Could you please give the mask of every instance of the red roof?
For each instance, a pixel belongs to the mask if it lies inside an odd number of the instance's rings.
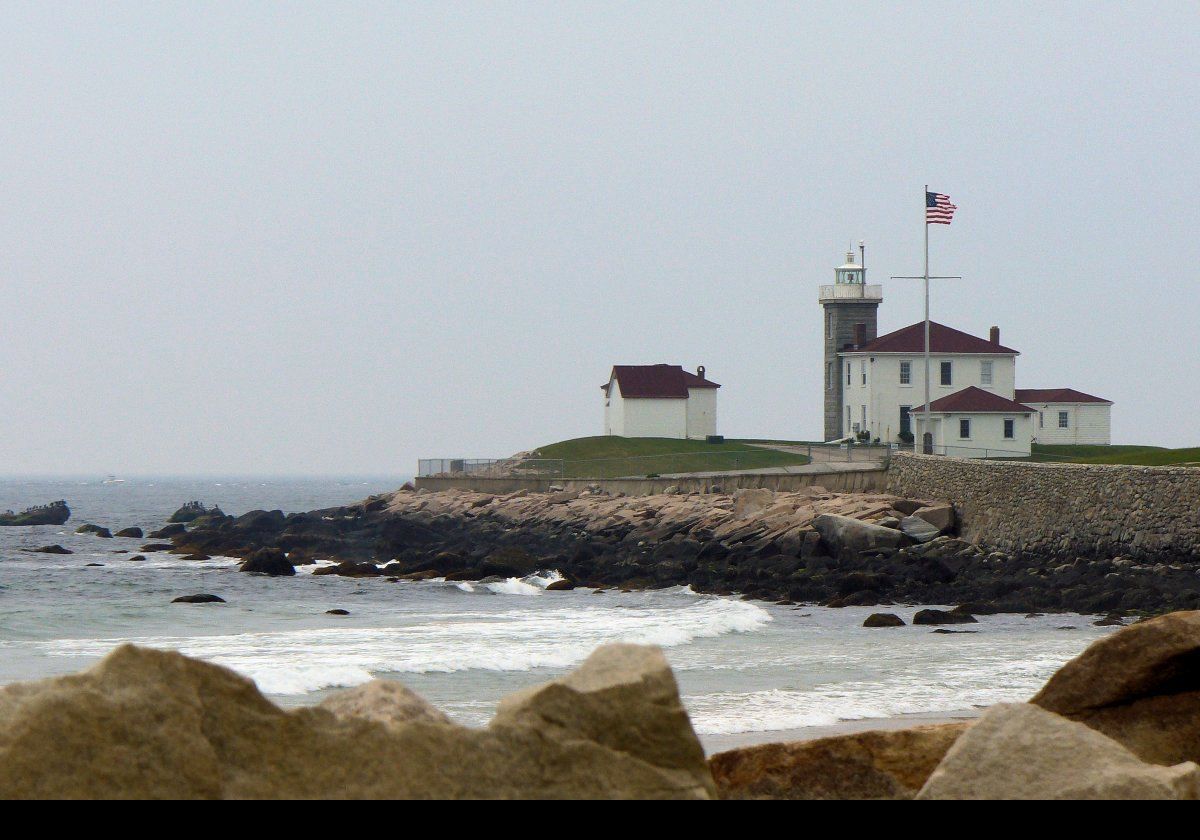
[[[930,353],[987,354],[1006,354],[1017,355],[1018,351],[934,322],[930,322]],[[922,321],[879,337],[852,352],[891,353],[910,353],[915,354],[924,352],[924,322]]]
[[[1015,394],[1019,401],[1027,403],[1098,403],[1111,405],[1112,401],[1090,395],[1068,388],[1061,388],[1057,389],[1016,389]]]
[[[970,387],[933,401],[930,405],[931,413],[1013,413],[1030,414],[1035,411],[1030,407],[974,386]],[[923,413],[923,406],[910,410]]]
[[[658,364],[656,365],[618,365],[613,367],[610,382],[614,379],[618,382],[621,396],[625,398],[660,398],[687,399],[689,388],[700,388],[715,389],[722,386],[684,370],[678,365]],[[606,383],[600,387],[607,392],[610,383]]]

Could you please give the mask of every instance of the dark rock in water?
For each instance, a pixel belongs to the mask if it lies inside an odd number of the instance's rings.
[[[1078,629],[1076,626],[1068,625],[1062,626],[1056,628],[1057,630],[1066,631],[1074,631]]]
[[[1120,627],[1125,625],[1125,621],[1123,617],[1119,615],[1109,615],[1104,618],[1093,622],[1093,626],[1102,627],[1111,627],[1113,626]]]
[[[108,528],[96,525],[91,523],[87,523],[78,527],[75,532],[78,534],[92,534],[98,537],[105,538],[112,538],[112,533]]]
[[[927,609],[916,612],[911,623],[915,625],[944,625],[978,623],[974,617],[964,612],[945,611],[933,609]]]
[[[207,508],[201,501],[192,501],[186,503],[177,510],[168,520],[169,523],[186,523],[191,522],[202,516],[225,516],[218,506]]]
[[[181,523],[172,523],[148,534],[150,539],[167,539],[179,534],[185,533],[187,529],[185,525]]]
[[[564,579],[550,583],[546,588],[546,591],[569,591],[576,588],[574,583],[568,580]]]
[[[87,567],[103,567],[104,565],[105,564],[97,563],[89,563],[84,565]]]
[[[46,505],[32,507],[15,514],[11,509],[0,514],[0,526],[25,526],[48,525],[61,525],[66,523],[70,517],[70,510],[65,501],[59,500]]]
[[[974,634],[979,632],[977,631],[951,630],[943,628],[939,628],[932,631],[935,634]]]
[[[62,555],[69,555],[74,553],[74,552],[58,544],[54,544],[28,550],[31,553],[38,553]]]
[[[287,559],[283,551],[277,548],[262,548],[250,554],[240,567],[240,571],[250,573],[264,574],[270,576],[295,576],[295,568]]]
[[[233,527],[238,530],[253,533],[274,532],[282,530],[286,524],[286,518],[281,510],[266,511],[262,510],[253,510],[235,519]]]
[[[875,628],[898,627],[906,626],[904,622],[900,617],[894,614],[876,613],[869,616],[864,622],[862,626],[865,628]]]
[[[524,549],[507,546],[488,555],[480,565],[479,569],[483,576],[492,575],[497,575],[505,577],[524,577],[538,571],[544,563]]]
[[[169,551],[175,547],[171,544],[167,543],[149,543],[141,547],[140,551],[151,553],[154,552]]]
[[[144,535],[143,530],[139,527],[129,527],[118,531],[115,533],[114,537],[141,539]]]
[[[193,595],[181,596],[174,599],[172,603],[202,604],[207,603],[225,603],[225,600],[216,595],[208,594],[197,594]]]
[[[330,575],[359,578],[364,577],[380,577],[382,573],[378,567],[371,563],[347,561],[333,566],[320,567],[313,572],[313,576],[330,576]]]
[[[201,562],[211,559],[209,555],[198,553],[190,554],[183,557],[184,561]]]
[[[347,616],[351,613],[344,609],[333,609],[326,611],[326,615],[343,616]]]

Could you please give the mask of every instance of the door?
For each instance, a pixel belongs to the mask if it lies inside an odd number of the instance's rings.
[[[910,406],[900,406],[899,410],[900,416],[900,434],[904,436],[912,433],[912,426],[910,412]]]
[[[923,436],[923,453],[927,455],[933,455],[933,436],[931,432],[925,432]]]

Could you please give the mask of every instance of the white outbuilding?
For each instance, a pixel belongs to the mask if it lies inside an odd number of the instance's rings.
[[[702,440],[717,433],[716,416],[717,383],[707,380],[704,366],[699,367],[694,375],[678,365],[657,364],[653,365],[617,365],[612,368],[609,381],[601,386],[604,393],[604,434],[627,437],[657,437]]]
[[[927,414],[923,406],[912,409],[916,439],[926,453],[971,458],[1017,458],[1031,456],[1034,408],[973,385],[951,394],[931,402]]]
[[[1034,442],[1041,444],[1093,445],[1109,445],[1111,441],[1111,409],[1114,402],[1069,388],[1052,389],[1016,389],[1015,396],[1017,401],[1029,406],[1037,412],[1033,432]]]

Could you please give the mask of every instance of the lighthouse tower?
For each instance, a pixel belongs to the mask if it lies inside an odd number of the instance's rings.
[[[824,311],[824,437],[826,441],[838,439],[851,434],[853,430],[844,408],[847,373],[840,357],[841,352],[863,346],[877,337],[878,321],[878,308],[882,301],[882,286],[865,284],[865,265],[856,262],[852,251],[847,254],[846,263],[836,268],[834,285],[820,285],[819,301]]]

